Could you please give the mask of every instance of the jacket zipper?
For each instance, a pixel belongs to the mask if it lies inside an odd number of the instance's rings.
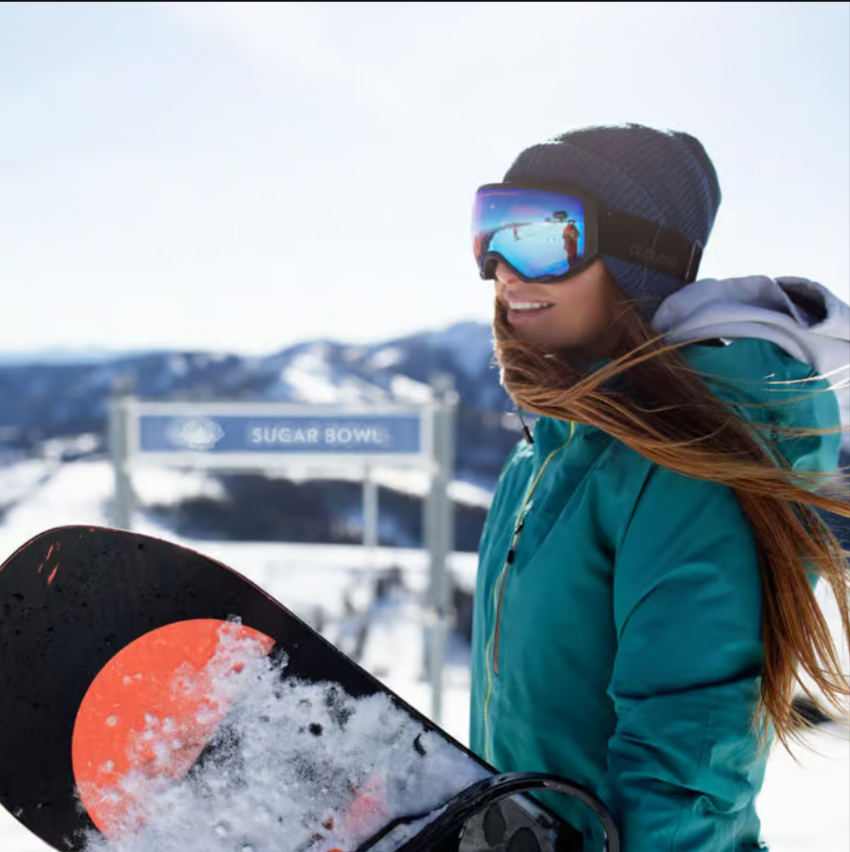
[[[492,671],[494,676],[499,676],[498,651],[504,590],[508,571],[515,558],[519,537],[525,524],[525,518],[529,508],[529,502],[545,470],[552,458],[569,445],[574,435],[575,423],[571,422],[568,440],[548,455],[524,497],[514,525],[510,547],[497,585],[494,589],[498,588],[498,597],[494,602],[496,609],[496,620],[494,630],[487,644],[486,651],[487,692],[484,712],[485,734],[485,758],[492,763],[489,729],[489,706],[492,693],[491,654],[492,648]]]
[[[505,586],[507,574],[510,566],[514,561],[516,550],[516,545],[521,531],[524,525],[524,516],[521,511],[520,516],[521,520],[515,527],[512,537],[510,548],[507,555],[505,564],[502,569],[499,587],[496,624],[494,629],[493,646],[493,671],[495,675],[499,675],[498,654],[502,606]]]

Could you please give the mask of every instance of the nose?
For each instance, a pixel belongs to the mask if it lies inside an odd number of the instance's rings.
[[[521,283],[519,278],[509,269],[500,260],[496,267],[494,283],[497,295],[504,298],[507,293]]]

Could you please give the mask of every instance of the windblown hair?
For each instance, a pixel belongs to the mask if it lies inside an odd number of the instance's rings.
[[[495,351],[504,387],[519,407],[536,414],[595,426],[658,465],[692,478],[720,483],[733,489],[755,536],[762,584],[764,662],[759,705],[754,710],[754,725],[765,748],[772,732],[787,749],[810,723],[792,704],[797,685],[823,714],[831,719],[845,718],[850,686],[831,633],[807,574],[816,573],[835,593],[845,640],[850,642],[848,555],[814,508],[850,518],[847,472],[807,473],[794,471],[782,454],[782,440],[839,432],[842,428],[801,429],[770,423],[770,418],[746,417],[734,408],[763,408],[765,404],[740,402],[732,406],[719,398],[677,350],[686,344],[669,344],[656,334],[629,301],[623,300],[619,323],[623,332],[608,364],[588,375],[572,353],[552,351],[519,339],[507,321],[503,306],[497,299],[494,325]],[[782,391],[782,404],[792,403],[808,393],[796,381]],[[807,686],[803,672],[813,681]]]

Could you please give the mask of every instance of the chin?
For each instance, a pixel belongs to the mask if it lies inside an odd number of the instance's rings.
[[[544,330],[537,330],[520,327],[514,327],[514,333],[518,338],[541,347],[547,348],[553,352],[567,352],[579,347],[577,344],[569,339],[565,339],[563,333],[548,333]]]

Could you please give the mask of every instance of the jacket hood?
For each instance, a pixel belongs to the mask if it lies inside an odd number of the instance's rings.
[[[844,427],[850,425],[850,307],[820,284],[803,278],[770,278],[763,275],[722,280],[702,279],[684,287],[666,299],[653,317],[652,326],[672,343],[710,337],[731,340],[751,339],[772,343],[791,359],[810,367],[815,374],[825,378],[835,397]],[[765,378],[773,372],[797,372],[788,359],[767,355],[770,347],[760,347],[763,362],[728,363],[726,372],[746,378],[743,374],[768,368]],[[790,407],[797,410],[796,425],[836,425],[822,420],[829,415],[828,405],[822,402],[809,412],[802,403]],[[715,356],[718,368],[725,365],[731,354],[721,355],[724,350],[716,349]],[[842,435],[845,448],[850,447],[850,434]],[[758,375],[749,375],[749,380],[758,379]],[[806,422],[805,416],[818,417]],[[795,380],[790,374],[786,380]]]

